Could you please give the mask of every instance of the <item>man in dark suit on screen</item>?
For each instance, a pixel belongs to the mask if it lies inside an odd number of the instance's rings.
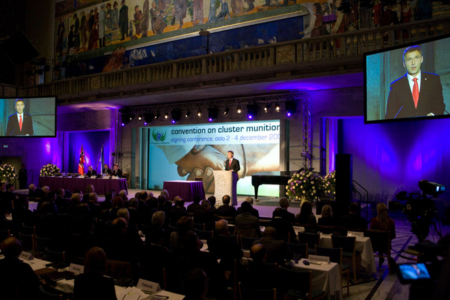
[[[6,136],[33,136],[34,133],[32,119],[31,115],[24,113],[24,109],[25,107],[23,99],[16,99],[15,108],[17,112],[9,116],[7,126]]]
[[[230,150],[227,154],[228,156],[228,160],[225,161],[225,170],[230,170],[234,172],[234,173],[238,173],[238,172],[240,169],[240,164],[238,160],[233,157],[234,156],[234,152]]]
[[[403,66],[407,69],[407,73],[395,81],[391,83],[391,89],[389,95],[385,119],[390,119],[444,115],[445,107],[443,96],[443,90],[439,75],[434,74],[421,71],[421,65],[423,62],[422,49],[418,44],[405,49],[403,56]]]

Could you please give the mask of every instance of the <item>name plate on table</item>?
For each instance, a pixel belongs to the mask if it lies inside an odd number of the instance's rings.
[[[83,175],[81,175],[77,178],[85,178],[85,176]]]
[[[117,176],[112,176],[112,179],[119,179],[119,177]]]
[[[136,287],[142,290],[150,292],[157,292],[161,290],[160,285],[157,283],[141,279],[140,278]]]
[[[103,176],[102,179],[110,179],[110,176]]]
[[[74,273],[77,274],[83,274],[84,272],[84,266],[76,264],[71,263],[69,267],[69,271]]]
[[[348,231],[347,234],[348,237],[351,237],[364,238],[364,232],[350,231]]]
[[[293,226],[294,230],[297,232],[305,232],[305,227],[301,226]]]
[[[330,262],[330,258],[326,256],[313,255],[309,255],[308,257],[308,261],[311,263],[325,264],[329,264]]]
[[[31,260],[33,259],[33,255],[32,254],[28,252],[22,251],[22,252],[19,257],[20,259],[25,260]]]
[[[89,178],[93,179],[96,179],[97,177],[98,176],[94,175]]]

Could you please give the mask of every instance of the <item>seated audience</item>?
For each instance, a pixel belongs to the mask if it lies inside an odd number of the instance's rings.
[[[38,198],[42,197],[43,192],[42,191],[42,190],[37,188],[35,184],[30,184],[29,186],[29,190],[28,194],[29,200],[35,200],[33,199]]]
[[[359,215],[360,211],[360,207],[358,203],[351,203],[349,207],[349,215],[343,216],[341,217],[339,221],[340,227],[350,229],[356,229],[363,230],[367,229],[367,224],[366,220]]]
[[[174,208],[170,210],[169,215],[170,225],[172,226],[176,226],[177,221],[183,216],[187,216],[188,214],[184,206],[184,200],[182,199],[178,196],[177,196],[174,198],[175,206]]]
[[[318,223],[318,225],[329,226],[338,226],[338,221],[337,219],[333,217],[333,213],[331,205],[327,204],[322,207],[322,209],[321,218],[319,218]]]
[[[184,280],[184,294],[185,296],[184,300],[201,300],[206,299],[206,295],[208,291],[208,284],[209,280],[205,272],[201,268],[197,268],[188,272]]]
[[[286,261],[289,261],[293,256],[291,252],[287,248],[283,240],[276,240],[276,230],[272,227],[266,227],[266,228],[261,239],[254,242],[254,245],[261,244],[266,250],[267,260],[266,258],[266,263],[278,263],[278,265],[285,265]]]
[[[237,212],[235,208],[235,207],[229,205],[231,200],[230,196],[228,195],[224,195],[222,199],[223,205],[218,208],[216,214],[220,216],[228,217],[232,217],[233,218],[236,216]]]
[[[390,231],[390,240],[396,238],[395,223],[393,219],[388,216],[388,211],[387,206],[383,203],[377,203],[377,216],[372,219],[370,225],[370,229],[379,230],[385,230]],[[373,249],[381,254],[386,254],[384,249],[379,248],[375,240],[373,244]],[[384,258],[380,256],[379,261],[379,266],[384,262]],[[395,266],[395,261],[391,256],[391,262],[392,266]]]
[[[209,251],[216,259],[220,259],[220,264],[222,267],[222,269],[230,270],[232,268],[234,259],[240,260],[243,256],[243,252],[240,246],[237,244],[236,239],[230,239],[230,233],[228,227],[228,222],[223,219],[220,220],[215,223],[214,237],[208,240],[208,247]]]
[[[61,188],[59,189],[57,189],[56,196],[57,196],[55,202],[56,205],[59,213],[67,213],[68,209],[68,203],[66,199],[64,198],[65,194],[65,190]]]
[[[113,191],[106,191],[105,194],[105,199],[104,201],[100,203],[100,209],[101,211],[105,209],[110,210],[112,206],[112,199],[114,198],[115,194],[115,192]]]
[[[90,210],[91,217],[94,218],[98,218],[98,217],[100,213],[100,207],[98,203],[98,198],[96,193],[90,193],[89,195],[89,199],[88,206]]]
[[[291,223],[287,221],[282,218],[282,213],[283,215],[281,208],[276,208],[274,212],[273,213],[273,218],[271,222],[270,222],[268,226],[275,228],[277,233],[277,239],[282,240],[286,242],[295,243],[296,241],[296,233]]]
[[[294,222],[295,224],[295,216],[294,214],[289,212],[288,210],[289,204],[289,202],[287,198],[283,197],[284,198],[280,198],[279,203],[281,210],[281,218],[293,224]]]
[[[118,196],[115,196],[112,203],[112,207],[110,210],[110,216],[111,220],[115,219],[117,216],[117,212],[120,208],[124,208],[124,202],[122,197]]]
[[[17,299],[21,300],[36,299],[36,295],[38,295],[40,282],[37,276],[29,265],[23,262],[19,258],[19,256],[23,250],[20,241],[14,237],[7,237],[0,245],[0,249],[5,258],[0,260],[0,281],[1,299]]]
[[[280,283],[278,271],[271,265],[266,264],[266,249],[260,244],[254,244],[250,249],[251,260],[248,261],[247,271],[245,273],[243,277],[242,284],[247,287],[260,289],[261,287],[268,288],[280,288],[279,282]]]
[[[187,216],[183,216],[178,220],[176,224],[177,230],[171,233],[170,236],[170,248],[176,253],[181,253],[184,249],[184,248],[181,242],[182,238],[188,231],[193,230],[193,226],[194,224],[192,218],[191,218]]]
[[[248,197],[244,200],[247,202],[251,204],[251,212],[250,210],[251,215],[252,215],[259,219],[259,214],[258,210],[254,209],[253,207],[253,203],[254,201],[252,197]],[[240,206],[237,210],[237,215],[241,214],[242,212],[242,210]]]
[[[251,238],[257,238],[261,237],[260,225],[259,224],[259,219],[252,215],[251,214],[252,205],[246,201],[241,204],[242,213],[236,216],[235,221],[235,230],[234,235],[239,235]]]
[[[141,223],[141,212],[139,209],[141,203],[140,202],[137,198],[133,198],[129,200],[128,206],[129,220],[129,224],[131,227],[138,228],[138,227]],[[145,201],[143,205],[145,206]]]
[[[95,192],[95,189],[93,185],[87,185],[86,188],[86,193],[81,197],[83,197],[82,199],[82,203],[88,203],[89,201],[89,196],[90,194]]]
[[[210,203],[210,210],[215,214],[217,214],[217,208],[215,207],[216,203],[216,200],[215,196],[211,196],[207,199]]]
[[[193,214],[197,209],[201,208],[200,201],[201,200],[199,196],[194,196],[193,201],[193,203],[187,206],[187,212]]]
[[[107,258],[105,252],[100,248],[96,247],[91,249],[87,252],[85,257],[84,272],[76,277],[74,283],[74,299],[93,300],[101,299],[110,300],[117,300],[114,285],[114,280],[111,278],[102,276],[106,273],[106,266]]]
[[[300,213],[296,215],[296,222],[300,224],[311,225],[316,225],[316,219],[313,213],[312,212],[312,205],[310,202],[306,201],[301,205],[301,209]]]
[[[194,213],[194,223],[199,224],[205,224],[205,230],[212,230],[214,229],[215,219],[214,213],[212,212],[210,208],[211,208],[210,204],[208,200],[203,200],[201,203],[201,208],[197,209]]]

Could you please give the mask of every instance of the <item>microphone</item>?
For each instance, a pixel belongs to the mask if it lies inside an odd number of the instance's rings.
[[[394,119],[395,119],[402,109],[403,108],[403,104],[402,106],[394,117]]]

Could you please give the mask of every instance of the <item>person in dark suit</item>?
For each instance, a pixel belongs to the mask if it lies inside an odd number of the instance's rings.
[[[32,119],[31,115],[24,113],[24,109],[25,107],[23,99],[18,98],[20,99],[16,99],[15,108],[17,112],[9,116],[7,126],[6,136],[33,136],[34,134]]]
[[[267,288],[279,288],[281,282],[280,277],[277,270],[271,265],[266,264],[267,257],[266,253],[266,249],[260,244],[254,244],[250,249],[250,253],[252,260],[249,260],[247,270],[244,275],[242,279],[242,284],[247,287],[260,289],[262,287]]]
[[[120,170],[118,164],[115,164],[112,173],[113,176],[119,176],[117,177],[122,178],[122,170]]]
[[[283,240],[277,240],[276,237],[277,234],[275,228],[269,226],[265,229],[262,239],[254,241],[253,245],[261,244],[266,250],[267,258],[266,263],[278,263],[278,265],[285,265],[285,262],[289,260],[293,257],[292,253],[288,250]]]
[[[259,219],[259,214],[258,210],[256,210],[253,206],[254,201],[252,197],[248,197],[244,200],[247,202],[251,204],[251,212],[250,210],[251,215],[252,215]],[[237,215],[241,214],[242,213],[242,209],[240,206],[237,210]]]
[[[228,155],[228,159],[225,162],[225,170],[230,170],[234,172],[234,173],[238,173],[238,172],[240,169],[240,164],[238,160],[236,159],[234,159],[234,152],[230,150],[227,154]]]
[[[251,238],[257,238],[261,237],[260,227],[258,218],[250,214],[252,208],[250,203],[245,201],[241,205],[242,210],[242,214],[237,215],[235,219],[235,225],[236,223],[234,235],[240,235]]]
[[[29,265],[23,262],[18,258],[23,249],[19,240],[14,237],[9,237],[0,244],[0,248],[5,258],[0,261],[0,286],[2,293],[2,299],[34,299],[39,293],[39,288],[40,282],[37,276]]]
[[[214,214],[210,209],[211,206],[208,200],[203,200],[201,203],[201,208],[197,209],[194,213],[194,222],[197,223],[204,223],[205,225],[205,230],[213,230],[214,228],[215,222],[215,218]]]
[[[313,213],[312,212],[312,204],[309,202],[304,202],[301,207],[301,209],[300,213],[296,215],[296,222],[300,224],[316,225],[317,222],[315,217]]]
[[[391,119],[415,117],[444,115],[445,107],[443,95],[443,90],[439,75],[434,74],[421,71],[421,65],[423,62],[422,49],[418,44],[405,49],[403,56],[403,66],[407,69],[407,73],[398,79],[391,83],[386,112],[385,119]]]
[[[201,208],[200,201],[201,200],[199,196],[194,196],[193,201],[194,202],[187,206],[187,212],[190,213],[194,213],[197,209]]]
[[[367,229],[367,223],[365,219],[359,215],[360,209],[360,207],[358,203],[351,203],[349,207],[349,215],[344,216],[340,217],[339,224],[340,222],[340,227],[350,229],[358,229],[362,230]]]
[[[91,166],[88,167],[88,172],[86,173],[86,177],[88,177],[89,179],[89,177],[97,175],[97,173],[94,169],[93,171],[93,167]]]
[[[222,199],[222,201],[223,205],[218,208],[217,211],[217,215],[227,217],[235,217],[237,213],[236,209],[232,206],[229,205],[231,200],[230,196],[228,195],[224,195]]]
[[[112,172],[108,165],[106,164],[105,163],[102,170],[102,174],[107,175],[111,175],[112,173]]]
[[[188,213],[184,207],[184,200],[182,199],[178,196],[176,196],[174,200],[175,204],[175,208],[171,209],[168,214],[170,222],[170,225],[175,227],[178,220],[183,216],[187,216],[189,214]]]
[[[231,270],[233,266],[233,260],[237,259],[238,262],[243,256],[243,252],[240,246],[237,244],[236,239],[230,239],[230,233],[228,227],[228,222],[223,219],[220,220],[215,223],[214,237],[207,240],[209,252],[217,259],[220,259],[220,264],[224,270]]]
[[[125,3],[125,0],[121,0],[121,5],[122,5],[119,12],[119,25],[122,36],[121,40],[124,40],[126,36],[127,37],[129,36],[128,31],[128,7]]]
[[[295,243],[296,239],[296,233],[293,227],[292,223],[291,223],[287,221],[282,218],[282,210],[281,208],[277,208],[273,213],[273,218],[271,222],[270,222],[268,226],[275,228],[275,229],[277,233],[277,237],[276,238],[280,240],[284,240],[286,242]]]
[[[27,183],[27,169],[26,169],[24,164],[22,164],[21,169],[19,171],[18,177],[19,181],[19,185],[20,189],[26,189]]]
[[[94,299],[117,300],[114,285],[114,280],[111,278],[103,276],[106,271],[106,261],[107,261],[105,252],[100,247],[94,247],[87,252],[85,257],[84,274],[81,274],[75,278],[74,285],[74,299]]]
[[[288,222],[293,223],[291,224],[295,223],[296,219],[294,214],[289,212],[288,210],[289,204],[289,202],[287,198],[283,197],[284,198],[280,198],[279,203],[281,209],[280,214],[281,212],[281,218]],[[274,216],[274,214],[272,218],[273,220]]]

